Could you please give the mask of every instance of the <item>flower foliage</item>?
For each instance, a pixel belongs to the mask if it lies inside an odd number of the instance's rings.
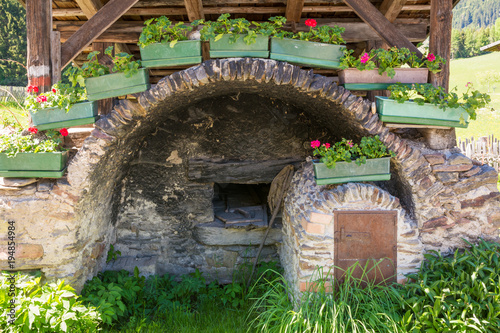
[[[444,111],[448,108],[457,108],[462,107],[469,115],[471,120],[475,120],[477,115],[476,110],[485,107],[491,100],[490,96],[477,90],[473,90],[473,85],[470,83],[466,84],[467,90],[460,98],[456,92],[456,87],[448,93],[441,87],[435,87],[431,84],[414,84],[410,87],[402,84],[395,84],[388,87],[391,92],[390,99],[394,99],[399,103],[403,103],[406,101],[412,100],[420,105],[424,105],[424,103],[429,103],[437,106]],[[465,122],[465,120],[461,118],[461,122]]]
[[[37,110],[56,107],[68,111],[73,104],[86,100],[87,97],[85,89],[78,87],[73,87],[67,84],[60,83],[53,86],[50,92],[40,94],[39,96],[29,94],[25,101],[25,107],[34,114]],[[37,91],[39,91],[37,87],[33,86]]]
[[[358,144],[344,138],[342,140],[331,145],[328,143],[321,144],[319,140],[311,141],[311,147],[314,148],[313,155],[316,156],[320,156],[320,161],[325,164],[328,168],[335,168],[336,162],[343,161],[350,162],[354,161],[358,165],[365,164],[367,159],[372,159],[390,156],[394,157],[396,155],[386,147],[380,140],[378,136],[373,137],[363,137],[360,143]]]
[[[97,56],[101,52],[97,51],[90,52],[87,58],[89,60],[83,64],[81,68],[76,67],[72,67],[65,71],[65,74],[71,82],[73,86],[80,85],[81,87],[85,87],[85,78],[97,77],[108,74],[119,72],[124,73],[126,77],[130,77],[138,72],[139,67],[141,66],[141,60],[132,61],[132,55],[123,52],[113,55],[113,46],[109,46],[104,53],[110,57],[111,57],[114,65],[111,71],[107,66],[99,63]]]
[[[407,65],[411,68],[419,68],[423,67],[427,68],[434,73],[441,71],[440,65],[445,63],[445,60],[439,56],[436,56],[432,53],[421,59],[413,52],[406,48],[399,49],[395,47],[393,47],[388,50],[382,49],[374,49],[369,52],[364,52],[357,58],[353,56],[354,50],[344,50],[344,54],[340,61],[341,69],[352,68],[356,68],[361,71],[366,70],[371,70],[377,68],[380,75],[386,72],[389,77],[393,78],[395,74],[395,69]]]
[[[194,28],[181,22],[174,24],[165,16],[162,16],[158,18],[152,18],[144,22],[145,26],[140,34],[138,45],[143,48],[154,43],[169,43],[170,47],[174,47],[178,41],[188,40],[187,33]]]
[[[332,27],[326,25],[317,27],[317,21],[313,19],[307,19],[304,24],[309,27],[309,31],[301,31],[296,33],[284,31],[274,35],[275,37],[282,38],[288,38],[314,42],[318,42],[336,45],[341,44],[345,44],[345,40],[340,36],[345,30],[345,28],[336,26]]]
[[[54,130],[47,130],[44,138],[40,138],[29,135],[24,136],[19,132],[8,135],[0,135],[0,153],[4,153],[13,158],[17,153],[22,152],[32,153],[53,152],[61,151],[61,140],[60,133]],[[39,131],[35,128],[30,128],[30,133],[35,133]]]
[[[286,20],[284,17],[279,16],[270,18],[269,21],[260,23],[258,22],[250,22],[244,18],[230,19],[230,14],[225,14],[219,15],[219,18],[215,21],[206,21],[202,19],[194,21],[192,25],[204,25],[200,31],[201,39],[207,41],[211,39],[218,41],[226,34],[230,34],[229,43],[235,43],[241,35],[244,35],[243,40],[248,45],[255,43],[257,35],[266,36],[270,36],[279,33]]]

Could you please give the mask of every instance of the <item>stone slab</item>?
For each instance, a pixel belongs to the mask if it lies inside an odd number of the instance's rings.
[[[148,276],[156,274],[157,258],[156,256],[152,257],[137,258],[133,257],[120,257],[115,260],[108,263],[105,270],[118,271],[122,269],[133,273],[136,266],[138,268],[141,276]]]
[[[232,228],[224,228],[223,223],[209,223],[205,224],[200,224],[195,227],[193,231],[193,236],[196,241],[202,244],[209,245],[227,246],[228,245],[252,245],[256,246],[260,245],[265,234],[266,228],[253,229],[251,230]],[[265,243],[265,245],[269,245],[281,243],[282,239],[281,228],[272,228],[269,233]]]

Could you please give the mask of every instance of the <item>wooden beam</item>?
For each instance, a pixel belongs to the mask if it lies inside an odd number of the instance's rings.
[[[402,10],[407,0],[384,0],[379,9],[379,10],[390,22],[394,22],[397,17]]]
[[[270,6],[263,7],[243,6],[239,6],[237,7],[204,7],[202,12],[206,15],[211,14],[234,13],[274,14],[286,14],[286,7]],[[137,16],[159,16],[163,15],[167,16],[172,15],[187,15],[187,11],[186,8],[176,7],[144,7],[138,8],[134,7],[127,11],[124,15]],[[345,6],[324,6],[312,5],[310,6],[304,6],[302,10],[303,13],[330,13],[353,12],[352,8]],[[80,8],[59,8],[57,9],[53,9],[53,17],[65,17],[86,16]],[[404,5],[401,10],[404,11],[430,11],[430,5]]]
[[[19,3],[25,8],[26,8],[26,1],[24,0],[18,0]]]
[[[304,4],[304,0],[287,0],[287,2],[285,14],[287,21],[292,22],[298,23],[300,21]]]
[[[26,5],[27,51],[28,84],[38,86],[41,92],[49,91],[51,86],[51,54],[50,45],[52,25],[52,0],[27,0]]]
[[[205,19],[203,6],[201,0],[184,0],[184,4],[186,9],[189,21],[191,22],[198,19]]]
[[[90,18],[96,14],[103,6],[101,0],[75,0],[78,5],[83,13],[87,18]]]
[[[453,2],[452,0],[431,0],[431,13],[429,44],[429,52],[440,56],[446,60],[441,72],[435,74],[431,73],[430,76],[430,82],[435,86],[442,86],[447,92],[449,88],[450,65],[451,51],[452,16]]]
[[[101,10],[90,19],[62,45],[61,54],[61,59],[62,67],[64,67],[78,54],[87,46],[91,43],[124,14],[128,10],[139,0],[110,0]]]
[[[345,3],[355,11],[357,15],[373,29],[388,45],[400,48],[404,47],[417,54],[417,56],[422,57],[422,54],[405,36],[377,9],[373,5],[369,0],[344,0]]]
[[[52,84],[56,84],[57,82],[61,80],[61,36],[60,32],[56,31],[51,31],[51,67],[52,65],[51,72],[52,76],[51,78]]]

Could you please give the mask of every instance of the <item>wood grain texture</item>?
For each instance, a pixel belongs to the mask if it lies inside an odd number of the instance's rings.
[[[75,1],[78,5],[83,13],[87,18],[90,18],[94,15],[103,7],[101,0],[75,0]]]
[[[60,32],[56,31],[51,31],[51,48],[50,46],[51,53],[51,72],[52,76],[51,79],[53,84],[54,84],[61,80],[61,39]]]
[[[204,19],[205,17],[204,15],[202,1],[200,0],[184,0],[184,4],[186,9],[189,21],[191,22],[198,19]]]
[[[449,89],[449,84],[451,47],[452,19],[453,0],[432,0],[431,5],[431,16],[429,42],[429,52],[440,56],[446,60],[441,72],[435,74],[431,73],[430,78],[430,82],[435,86],[442,86],[447,92]]]
[[[346,4],[352,8],[360,18],[372,28],[388,45],[400,48],[404,47],[415,53],[421,57],[422,55],[420,51],[382,14],[379,10],[375,8],[371,2],[367,0],[344,0]]]
[[[285,14],[286,19],[290,22],[294,22],[298,23],[300,21],[304,4],[304,0],[287,0],[287,2]]]
[[[91,43],[116,21],[139,0],[110,0],[100,11],[91,18],[62,45],[61,54],[61,59],[62,67],[64,67],[87,46]]]
[[[379,9],[382,14],[391,22],[394,22],[397,17],[402,10],[407,0],[384,0]]]
[[[51,33],[52,25],[51,27],[52,4],[51,0],[27,0],[26,7],[27,50],[27,56],[28,78],[29,84],[38,85],[41,93],[50,90],[51,80],[51,54],[50,47]]]

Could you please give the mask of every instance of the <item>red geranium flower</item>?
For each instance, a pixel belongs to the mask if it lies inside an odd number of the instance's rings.
[[[330,144],[329,143],[325,143],[324,145],[326,149],[329,149],[330,148]]]
[[[54,87],[52,90],[53,93],[57,93],[57,91]]]
[[[369,62],[368,61],[370,58],[368,53],[364,53],[362,57],[360,58],[360,62],[363,63]]]
[[[65,128],[61,128],[63,129],[59,130],[59,133],[64,137],[68,135],[68,130]]]
[[[314,140],[316,141],[311,141],[311,147],[313,148],[317,148],[321,145],[319,140]]]
[[[39,90],[37,86],[33,85],[30,85],[29,87],[28,85],[27,92],[32,93],[30,92],[38,93]]]
[[[431,53],[427,56],[427,60],[431,62],[435,60],[435,55]]]
[[[28,131],[29,129],[29,133],[30,132],[34,134],[36,134],[38,131],[39,130],[35,127],[29,127]]]
[[[313,19],[308,19],[305,21],[305,25],[313,28],[317,26],[317,21]]]
[[[40,103],[45,102],[47,102],[47,96],[43,95],[41,95],[36,98],[36,102]]]

